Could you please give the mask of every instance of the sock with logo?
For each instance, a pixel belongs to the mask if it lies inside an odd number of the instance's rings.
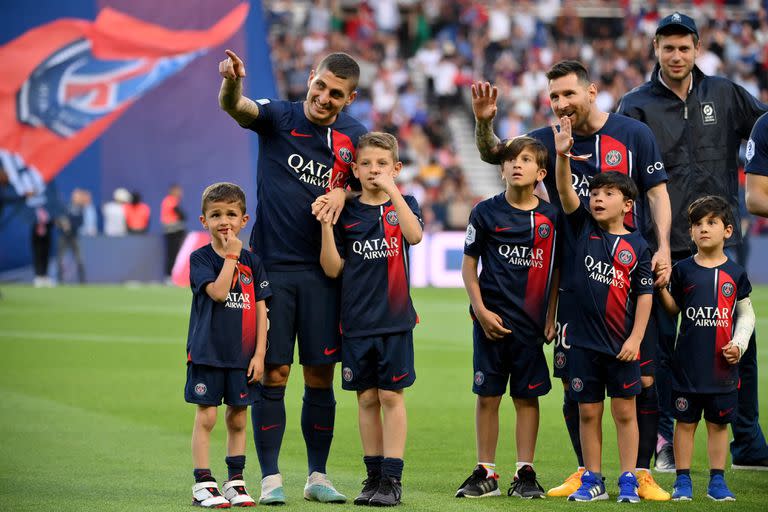
[[[216,480],[212,476],[211,470],[207,468],[193,468],[193,474],[196,483],[214,481]]]
[[[368,476],[377,476],[381,475],[382,471],[383,456],[379,455],[374,456],[364,456],[363,460],[366,467],[366,471]]]
[[[496,465],[495,463],[483,462],[481,461],[477,464],[481,466],[486,470],[486,478],[491,478],[495,476],[496,474]]]
[[[278,464],[278,459],[284,433],[286,420],[284,399],[286,386],[263,386],[261,390],[261,397],[252,405],[252,421],[254,440],[263,478],[267,476],[279,473]]]
[[[649,469],[651,460],[656,447],[659,411],[658,400],[655,383],[650,386],[642,388],[641,393],[637,396],[636,405],[639,439],[638,455],[636,467],[642,469]]]
[[[305,386],[301,419],[301,425],[307,451],[309,475],[313,472],[326,473],[326,465],[333,437],[335,418],[335,402],[333,389],[313,388]]]
[[[403,459],[395,458],[385,457],[382,462],[382,473],[384,476],[395,477],[398,481],[402,480],[402,475],[404,464]]]
[[[566,425],[572,445],[574,451],[577,457],[579,467],[584,467],[584,463],[583,458],[580,439],[579,416],[579,409],[578,402],[570,398],[568,390],[564,392],[563,413]]]
[[[225,462],[227,466],[228,472],[228,480],[232,480],[241,479],[243,474],[246,460],[246,455],[240,455],[238,456],[229,456],[225,457]]]

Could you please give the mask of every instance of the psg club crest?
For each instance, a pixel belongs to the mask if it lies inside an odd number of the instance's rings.
[[[207,392],[207,386],[203,383],[197,383],[194,388],[194,390],[197,395],[202,396],[206,394]]]
[[[345,147],[341,147],[338,152],[340,159],[344,162],[348,164],[352,162],[353,158],[353,156],[351,150]]]
[[[622,160],[622,154],[617,150],[610,150],[605,157],[605,163],[610,166],[616,166],[620,164]]]
[[[546,239],[550,235],[551,231],[550,225],[548,224],[541,224],[538,228],[538,233],[540,237]]]
[[[252,276],[251,275],[241,271],[240,276],[240,280],[243,285],[250,285],[253,280]]]
[[[678,397],[675,401],[675,406],[677,410],[682,412],[687,410],[689,406],[687,399],[683,397]]]
[[[631,251],[625,249],[621,251],[620,251],[618,255],[618,259],[622,264],[627,265],[631,264],[633,260],[633,256]]]
[[[576,377],[571,380],[571,389],[576,392],[578,392],[582,391],[584,386],[583,382],[580,378]]]
[[[475,385],[480,386],[484,383],[485,377],[483,371],[479,371],[475,373],[474,377],[474,381]]]
[[[387,223],[391,225],[392,226],[394,226],[398,225],[398,219],[397,214],[395,210],[392,210],[387,213],[385,218],[386,218]]]
[[[351,382],[353,378],[353,371],[348,367],[344,367],[342,371],[342,376],[345,382]]]
[[[727,298],[732,296],[735,290],[734,285],[730,282],[725,282],[721,287],[721,291],[723,295],[723,296]]]
[[[558,351],[555,355],[554,360],[554,364],[556,368],[560,369],[564,368],[564,367],[566,363],[566,356],[564,352]]]

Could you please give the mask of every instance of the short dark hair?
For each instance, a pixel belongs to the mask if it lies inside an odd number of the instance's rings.
[[[323,58],[316,69],[318,74],[327,69],[336,76],[342,79],[349,79],[352,86],[352,91],[355,90],[359,82],[360,70],[358,63],[348,54],[342,52],[332,53]]]
[[[500,159],[501,165],[506,161],[514,160],[523,150],[528,149],[534,154],[537,165],[541,169],[546,169],[548,161],[548,153],[546,147],[537,139],[527,136],[519,136],[499,143],[497,147],[497,153]]]
[[[391,152],[393,159],[395,163],[399,161],[398,148],[398,143],[396,138],[391,134],[383,132],[369,132],[360,137],[357,144],[356,150],[359,154],[360,150],[367,147],[375,147],[387,150]]]
[[[638,189],[636,184],[628,175],[615,171],[597,173],[591,180],[589,186],[589,191],[604,188],[616,188],[622,193],[625,199],[635,200],[638,194]]]
[[[734,225],[734,220],[733,209],[723,197],[714,195],[710,195],[699,198],[692,202],[688,208],[688,219],[691,226],[710,214],[717,218],[720,218],[725,226]]]
[[[202,195],[201,208],[203,216],[205,215],[206,207],[210,202],[215,202],[238,203],[242,213],[246,214],[246,200],[244,191],[236,184],[225,182],[219,182],[211,185],[206,188]]]
[[[580,82],[589,85],[591,82],[588,71],[584,65],[581,62],[573,60],[564,60],[553,65],[546,74],[546,78],[551,81],[571,74],[575,74]]]

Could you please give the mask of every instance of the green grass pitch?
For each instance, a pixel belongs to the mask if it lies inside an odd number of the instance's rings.
[[[183,402],[184,354],[190,297],[189,290],[158,287],[67,287],[45,290],[3,285],[0,312],[0,510],[35,510],[80,511],[98,508],[119,511],[190,510],[192,477],[190,438],[194,407]],[[593,507],[550,498],[530,503],[507,497],[479,500],[456,500],[452,494],[475,465],[470,322],[464,290],[414,290],[413,295],[422,321],[415,331],[417,382],[406,392],[410,430],[405,460],[403,509],[429,511],[527,509],[561,510]],[[635,508],[703,510],[704,506],[737,510],[764,510],[768,489],[768,473],[727,471],[726,477],[738,500],[735,504],[710,504],[705,496],[707,475],[704,428],[699,429],[693,472],[695,499],[692,504],[642,503]],[[559,483],[576,466],[562,419],[560,383],[553,381],[553,391],[543,399],[536,467],[545,489]],[[354,394],[341,391],[336,381],[338,408],[329,472],[338,489],[352,498],[359,490],[363,473]],[[353,505],[325,505],[303,501],[302,491],[306,476],[305,450],[299,424],[302,387],[299,369],[287,388],[288,426],[280,460],[290,510],[353,509]],[[513,406],[508,398],[502,404],[502,428],[497,460],[504,492],[514,471]],[[602,510],[627,508],[614,502],[618,466],[614,427],[609,417],[604,419],[604,470],[612,500],[593,506]],[[758,339],[761,380],[763,429],[767,429],[768,338]],[[211,447],[213,470],[220,480],[225,477],[223,424],[220,418]],[[758,332],[768,333],[768,287],[762,286],[752,293],[758,317]],[[246,476],[253,494],[258,495],[259,470],[255,452],[249,440]],[[674,476],[657,474],[657,481],[670,490]]]

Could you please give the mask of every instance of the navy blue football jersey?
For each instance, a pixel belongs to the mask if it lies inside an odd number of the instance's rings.
[[[768,113],[761,116],[756,122],[753,128],[747,144],[745,172],[753,174],[768,176]]]
[[[640,194],[632,212],[628,213],[625,222],[627,226],[640,229],[647,240],[654,240],[655,236],[650,219],[650,212],[646,210],[645,193],[651,188],[668,180],[659,149],[653,134],[647,125],[634,119],[615,114],[609,114],[608,120],[600,130],[589,136],[583,136],[573,133],[574,145],[571,152],[576,155],[592,155],[587,161],[571,160],[571,166],[573,187],[583,204],[588,207],[589,199],[589,179],[600,172],[616,171],[628,175],[635,181]],[[560,202],[556,187],[555,158],[556,152],[552,130],[549,126],[531,131],[528,135],[541,141],[545,146],[550,156],[544,183],[551,202],[560,206]]]
[[[303,103],[263,99],[259,101],[259,116],[248,128],[259,134],[259,143],[256,216],[251,236],[251,248],[259,254],[268,270],[304,270],[318,267],[321,242],[320,224],[311,214],[311,203],[319,196],[336,187],[345,187],[353,178],[351,168],[358,139],[367,131],[363,125],[342,111],[330,126],[322,126],[311,123],[304,114]]]
[[[729,365],[721,350],[732,339],[734,327],[734,314],[736,302],[751,295],[751,285],[744,269],[730,259],[715,268],[701,267],[692,256],[678,262],[673,268],[671,284],[671,293],[681,312],[680,326],[673,356],[673,385],[675,390],[694,393],[723,393],[735,390],[738,382],[738,365]]]
[[[622,235],[610,234],[601,228],[582,204],[577,210],[566,216],[568,227],[573,233],[565,240],[563,272],[567,282],[563,285],[574,292],[575,311],[568,327],[568,339],[572,345],[612,355],[617,355],[633,328],[637,297],[642,294],[653,294],[653,284],[650,249],[638,230]]]
[[[359,197],[348,202],[336,225],[335,232],[336,245],[340,255],[345,260],[342,275],[341,324],[342,333],[348,337],[370,336],[407,331],[415,326],[417,319],[409,291],[409,245],[403,236],[395,209],[390,200],[380,206],[363,204]],[[404,196],[406,202],[422,224],[420,207],[413,196]]]
[[[513,331],[517,338],[533,344],[540,342],[543,336],[553,270],[558,267],[560,209],[542,200],[535,209],[526,211],[512,207],[502,193],[476,205],[471,212],[465,240],[464,254],[481,259],[482,269],[478,278],[483,302],[486,308],[500,316],[505,327]]]
[[[236,368],[247,369],[250,360],[255,352],[257,324],[256,302],[267,299],[272,294],[264,268],[258,256],[247,250],[241,252],[226,301],[222,303],[213,300],[206,292],[205,287],[216,280],[224,264],[225,260],[209,244],[193,252],[190,256],[190,282],[193,295],[190,317],[187,346],[187,360],[192,363],[225,368]]]

